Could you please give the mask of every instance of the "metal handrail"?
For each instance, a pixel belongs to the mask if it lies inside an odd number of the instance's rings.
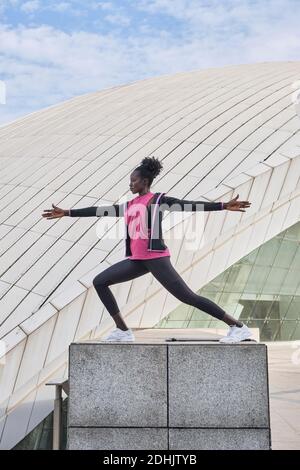
[[[46,383],[46,385],[50,385],[55,386],[55,397],[54,401],[53,424],[53,435],[52,450],[61,450],[62,421],[62,390],[69,396],[69,384],[67,378],[62,378],[60,379],[53,379]]]

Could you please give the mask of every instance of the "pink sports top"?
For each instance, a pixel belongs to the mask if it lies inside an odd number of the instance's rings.
[[[128,228],[130,240],[130,247],[132,255],[127,257],[130,259],[151,259],[166,256],[171,256],[168,248],[163,251],[147,251],[148,247],[150,232],[150,228],[147,229],[146,221],[147,209],[147,202],[153,197],[154,193],[149,192],[144,195],[136,197],[130,201],[128,201],[127,208],[125,212],[125,221],[128,225]]]

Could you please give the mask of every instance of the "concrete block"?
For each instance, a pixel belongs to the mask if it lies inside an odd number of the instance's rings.
[[[224,344],[210,340],[201,341],[188,339],[171,342],[161,336],[132,342],[112,343],[94,340],[70,344],[69,368],[68,449],[75,449],[200,449],[271,449],[267,357],[267,346],[261,343],[243,342],[236,344]]]
[[[113,428],[101,427],[99,428],[69,428],[68,433],[69,450],[149,450],[153,449],[161,450],[168,448],[168,428]]]
[[[269,449],[270,443],[270,431],[267,429],[230,429],[226,428],[220,429],[203,429],[195,428],[185,429],[169,428],[169,449],[172,450],[233,450],[264,450]]]
[[[169,400],[169,427],[267,427],[269,422],[268,397],[268,387],[266,371],[267,365],[266,347],[264,344],[250,345],[240,343],[235,345],[221,344],[179,344],[168,348],[168,362],[169,376],[168,380]]]
[[[69,426],[112,426],[116,427],[125,426],[151,426],[162,427],[167,426],[167,345],[114,344],[110,343],[86,344],[73,344],[70,347],[69,381],[70,385],[69,406]]]

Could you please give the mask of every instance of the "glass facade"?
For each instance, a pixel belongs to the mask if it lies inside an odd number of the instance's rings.
[[[261,341],[300,340],[300,221],[244,257],[198,291],[196,291],[199,295],[209,298],[219,305],[228,313],[244,322],[248,327],[259,328]],[[186,304],[181,304],[157,324],[155,328],[224,328],[224,322],[216,319],[194,307]]]
[[[40,423],[23,439],[11,450],[51,450],[53,441],[53,412],[52,412]],[[62,431],[61,446],[61,450],[66,450],[67,428],[67,414],[68,398],[65,398],[62,403]]]

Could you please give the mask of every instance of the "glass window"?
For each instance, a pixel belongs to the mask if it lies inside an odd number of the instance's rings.
[[[260,332],[260,340],[263,341],[274,341],[274,337],[275,338],[277,333],[280,326],[280,321],[278,320],[267,320],[263,325]]]
[[[300,321],[300,297],[293,297],[291,302],[290,303],[286,313],[285,319],[290,320],[294,320],[299,319]]]
[[[259,248],[259,251],[257,259],[255,264],[261,266],[267,267],[271,267],[273,265],[274,259],[279,249],[281,242],[280,238],[275,237],[267,242]]]
[[[297,325],[296,321],[286,320],[282,322],[281,323],[275,338],[275,341],[289,341],[293,334],[295,330]]]
[[[189,328],[207,328],[211,327],[211,320],[209,319],[205,321],[201,320],[199,321],[195,321],[195,320],[189,322]]]
[[[260,293],[263,289],[264,284],[270,272],[270,268],[269,267],[261,266],[253,266],[248,278],[247,282],[245,286],[245,291],[252,293]]]
[[[300,340],[300,323],[299,320],[296,324],[296,327],[293,333],[292,334],[290,339],[293,340]]]
[[[282,240],[279,250],[274,260],[274,266],[278,267],[289,268],[292,261],[296,253],[297,249],[297,244],[294,242],[287,240]]]
[[[280,288],[280,293],[284,295],[289,294],[293,295],[296,291],[299,283],[300,277],[300,271],[290,270],[287,273]]]
[[[201,296],[208,298],[214,302],[235,318],[239,319],[251,327],[260,329],[260,336],[262,341],[286,341],[300,338],[300,221],[241,259],[197,292]],[[160,322],[161,327],[179,327],[202,328],[211,327],[226,328],[225,323],[218,320],[197,308],[183,304],[169,314],[166,320]]]
[[[280,292],[281,286],[288,271],[285,268],[281,268],[273,267],[270,272],[267,278],[263,287],[263,292],[267,294],[270,293],[274,294],[278,294]]]
[[[257,301],[254,306],[251,315],[252,319],[265,319],[269,314],[269,312],[272,306],[273,302],[269,301]]]

